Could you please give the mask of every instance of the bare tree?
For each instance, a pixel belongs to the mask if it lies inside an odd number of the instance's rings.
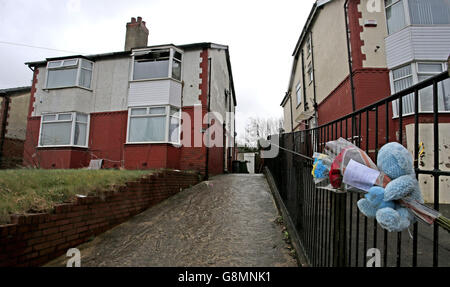
[[[266,138],[270,135],[278,134],[281,132],[283,125],[283,118],[253,118],[253,117],[248,120],[245,128],[245,132],[243,140],[243,144],[247,147],[257,147],[257,143],[258,139],[262,138]]]

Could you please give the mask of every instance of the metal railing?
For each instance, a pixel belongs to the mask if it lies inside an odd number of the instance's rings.
[[[343,117],[314,129],[279,135],[281,149],[277,157],[264,160],[274,179],[284,203],[299,235],[300,243],[310,265],[315,266],[366,266],[368,258],[367,251],[373,247],[381,250],[381,266],[450,266],[450,234],[436,224],[431,227],[419,221],[402,233],[390,233],[380,227],[374,219],[368,219],[357,208],[357,201],[364,196],[357,193],[337,193],[316,187],[311,176],[313,160],[296,154],[297,153],[311,157],[314,152],[322,152],[326,142],[342,137],[352,142],[365,151],[375,160],[379,149],[387,142],[396,141],[409,146],[414,155],[414,164],[417,177],[429,176],[430,180],[421,178],[422,186],[433,183],[432,193],[434,202],[431,207],[449,217],[450,205],[440,204],[440,192],[450,193],[446,185],[450,172],[442,170],[441,166],[450,160],[440,158],[442,147],[450,143],[444,143],[440,128],[441,123],[450,123],[450,114],[440,113],[438,101],[438,85],[448,84],[449,74],[445,72]],[[419,112],[419,100],[420,90],[433,86],[433,112],[426,114]],[[427,132],[426,136],[434,145],[426,147],[427,157],[433,158],[432,169],[424,168],[421,164],[419,145],[420,132]],[[413,115],[403,116],[403,97],[414,94],[415,111]],[[398,117],[393,118],[392,102],[398,100]],[[432,131],[418,128],[426,122]],[[408,139],[404,134],[410,124]],[[445,138],[449,138],[450,132],[447,128]],[[445,100],[450,100],[448,95],[443,95]]]

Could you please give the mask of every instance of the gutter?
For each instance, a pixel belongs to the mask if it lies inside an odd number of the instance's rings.
[[[353,76],[353,72],[352,59],[350,41],[350,37],[349,32],[350,34],[348,19],[348,4],[349,0],[346,0],[346,1],[344,5],[345,21],[346,29],[347,49],[348,55],[349,75],[351,89],[352,105],[352,110],[354,113],[356,109],[355,100],[354,85]]]

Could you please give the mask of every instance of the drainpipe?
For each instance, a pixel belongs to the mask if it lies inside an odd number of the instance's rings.
[[[348,0],[345,1],[344,8],[345,16],[346,32],[347,48],[348,56],[349,74],[350,84],[352,103],[352,112],[356,112],[355,95],[354,86],[353,75],[353,71],[352,58],[351,51],[350,34],[348,14]],[[353,138],[357,131],[356,128],[356,119],[353,115],[352,120],[352,143],[354,139],[355,138]]]
[[[7,120],[9,107],[10,101],[10,97],[5,93],[1,94],[0,95],[3,99],[3,101],[2,105],[4,109],[3,108],[2,121],[0,139],[0,165],[2,164],[3,156],[3,148],[5,139],[6,131]]]
[[[293,114],[292,99],[292,93],[290,92],[288,92],[289,96],[290,106],[291,124],[291,132],[294,132],[293,119]]]
[[[317,105],[316,94],[316,77],[315,72],[314,53],[314,48],[313,41],[312,32],[310,32],[311,51],[311,58],[313,74],[313,90],[314,102],[314,106],[315,114],[317,114],[318,104]]]
[[[302,75],[302,88],[304,104],[304,111],[306,111],[309,109],[308,106],[306,94],[305,76],[304,61],[304,53],[302,48],[301,53],[301,57]]]
[[[350,38],[350,34],[348,16],[348,1],[350,0],[346,0],[345,4],[344,5],[345,21],[346,29],[347,49],[348,55],[349,75],[351,89],[352,105],[352,110],[354,113],[356,109],[355,104],[355,99],[354,86],[353,75],[352,58],[351,53]]]
[[[230,122],[232,120],[231,113],[232,113],[232,109],[231,104],[232,106],[232,101],[231,97],[233,96],[232,93],[231,80],[229,83],[228,108],[230,118]],[[230,172],[232,165],[232,148],[231,145],[228,149],[227,168],[229,172]],[[231,135],[231,122],[230,125],[230,131],[228,132],[227,143],[228,145],[230,142],[229,138]],[[233,133],[233,137],[234,139],[234,135]],[[234,117],[233,118],[234,120]]]
[[[207,111],[208,115],[207,120],[207,139],[208,143],[206,147],[206,157],[205,176],[205,180],[208,180],[209,178],[209,137],[210,119],[209,117],[211,100],[211,58],[208,58],[208,85],[207,104]]]

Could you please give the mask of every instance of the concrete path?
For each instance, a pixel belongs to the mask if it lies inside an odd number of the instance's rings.
[[[79,246],[81,253],[81,266],[127,266],[212,267],[216,266],[227,267],[237,266],[242,267],[258,267],[297,266],[296,261],[290,256],[281,231],[281,226],[276,223],[278,212],[276,208],[266,180],[263,175],[221,175],[182,192],[94,239],[93,241]],[[67,258],[61,257],[46,266],[65,266]]]

